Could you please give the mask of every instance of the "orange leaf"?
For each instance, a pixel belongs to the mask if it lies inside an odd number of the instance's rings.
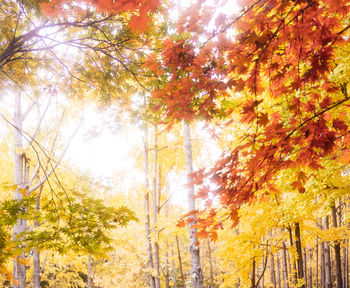
[[[131,32],[135,33],[136,32],[142,33],[147,31],[149,27],[148,24],[150,23],[151,19],[151,17],[147,14],[149,13],[141,13],[141,15],[137,16],[138,15],[133,15],[130,20],[129,25]]]
[[[186,224],[184,220],[185,219],[182,219],[178,221],[176,225],[178,227],[182,228],[186,226]]]

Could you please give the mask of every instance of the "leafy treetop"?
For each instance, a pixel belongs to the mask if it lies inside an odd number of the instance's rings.
[[[132,13],[131,19],[129,23],[130,27],[133,32],[137,31],[142,32],[146,31],[151,20],[150,14],[156,11],[156,10],[160,5],[160,0],[149,0],[145,1],[141,0],[126,0],[122,1],[102,0],[81,0],[77,1],[67,0],[50,0],[52,1],[45,2],[41,4],[42,9],[45,14],[49,16],[54,16],[60,14],[66,14],[64,4],[81,2],[83,4],[92,4],[98,11],[103,12],[117,13],[130,12]],[[77,11],[81,10],[83,6],[81,5],[77,5],[76,8]]]
[[[163,43],[164,51],[159,55],[152,55],[146,64],[157,78],[166,80],[162,86],[153,92],[154,108],[163,110],[167,117],[174,120],[184,119],[191,120],[198,116],[208,119],[221,118],[228,125],[237,119],[246,131],[237,142],[241,143],[227,152],[207,174],[197,175],[197,184],[205,177],[209,177],[218,187],[213,193],[219,196],[221,203],[231,211],[231,218],[237,218],[237,209],[244,203],[252,201],[257,193],[277,192],[277,188],[272,184],[281,171],[288,169],[300,169],[292,186],[301,193],[308,178],[303,169],[310,168],[315,171],[322,168],[321,160],[330,157],[348,163],[350,139],[348,131],[349,119],[347,110],[349,76],[342,68],[348,61],[349,53],[341,56],[340,51],[349,51],[348,38],[350,7],[348,1],[315,1],[311,0],[283,1],[249,1],[240,1],[241,10],[238,15],[220,15],[213,20],[215,8],[200,0],[186,10],[178,25],[178,35],[167,39]],[[210,187],[203,187],[199,193],[207,198]],[[339,77],[333,77],[336,72]]]

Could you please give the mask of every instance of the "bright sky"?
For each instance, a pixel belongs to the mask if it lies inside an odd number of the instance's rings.
[[[104,181],[111,183],[116,190],[128,191],[134,185],[143,183],[143,176],[137,168],[136,159],[138,155],[136,155],[137,151],[136,146],[139,146],[142,140],[140,133],[136,127],[126,124],[126,127],[121,127],[117,122],[112,111],[97,111],[92,105],[82,111],[84,119],[76,135],[66,156],[66,159],[75,166],[82,170],[87,172],[96,179],[105,179]],[[69,129],[71,134],[74,129],[73,127]]]
[[[135,184],[143,185],[144,177],[142,168],[137,168],[136,158],[140,161],[139,166],[143,164],[142,138],[141,131],[135,127],[128,125],[123,128],[107,127],[106,123],[110,123],[114,121],[110,113],[99,113],[91,106],[82,113],[85,115],[85,120],[79,132],[73,141],[66,157],[71,162],[82,169],[90,172],[96,179],[101,177],[109,179],[118,186],[119,185],[123,186],[122,190],[128,189],[132,190]],[[169,182],[169,188],[173,203],[181,205],[186,205],[187,201],[187,192],[185,187],[186,181],[186,167],[183,167],[183,174],[171,173],[168,178]],[[209,133],[205,130],[204,125],[198,125],[197,130],[195,134],[200,135],[201,140],[199,140],[204,147],[198,161],[207,164],[218,158],[221,152],[214,140],[210,138]]]

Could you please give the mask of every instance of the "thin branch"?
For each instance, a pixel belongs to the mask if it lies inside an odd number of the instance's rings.
[[[36,129],[31,138],[31,140],[30,145],[34,141],[39,131],[43,120],[46,114],[46,112],[47,112],[51,102],[51,98],[49,96],[49,100],[41,116],[37,125]]]
[[[40,180],[37,184],[30,188],[28,190],[29,193],[35,190],[45,183],[51,175],[55,170],[60,163],[68,149],[71,143],[79,128],[82,121],[82,119],[78,124],[75,130],[71,136],[66,147],[62,153],[60,157],[52,167],[50,171],[44,175],[43,179]]]

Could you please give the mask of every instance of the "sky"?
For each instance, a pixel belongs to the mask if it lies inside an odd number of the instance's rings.
[[[63,158],[63,163],[75,172],[81,171],[90,175],[96,181],[112,187],[112,194],[116,192],[133,193],[135,186],[144,186],[143,161],[143,142],[141,130],[135,125],[126,122],[124,116],[114,107],[102,109],[90,104],[78,107],[74,111],[71,101],[58,96],[52,101],[42,124],[42,129],[52,130],[59,128],[62,138],[58,146],[60,152],[56,153],[55,158],[59,159],[63,150],[69,144],[68,149]],[[194,169],[198,169],[198,163],[212,163],[221,155],[221,150],[206,128],[204,123],[198,123],[192,132],[193,144],[193,149],[200,146],[201,151],[195,153]],[[173,204],[176,204],[187,207],[186,172],[186,165],[182,168],[172,172],[167,176],[168,185]],[[8,135],[12,135],[13,127],[8,123],[12,121],[14,95],[0,99],[0,112],[7,120],[1,119],[0,126],[8,131]],[[35,106],[25,121],[24,130],[33,131],[39,118],[38,110],[43,112],[48,102],[48,98],[45,94],[39,108]],[[68,114],[60,129],[59,122],[62,116],[61,108],[68,108]],[[30,105],[30,100],[23,98],[23,111]],[[50,132],[43,132],[44,139],[39,140],[45,142]],[[176,137],[171,133],[168,140],[173,142]],[[183,143],[178,143],[179,149],[183,148]],[[165,149],[160,153],[167,153]],[[25,145],[29,145],[24,141]]]
[[[117,125],[109,127],[107,123],[114,121],[113,113],[107,112],[108,113],[100,112],[91,105],[83,112],[85,120],[80,130],[73,141],[67,155],[67,160],[83,170],[87,171],[98,180],[102,178],[115,184],[115,190],[121,187],[125,192],[134,190],[135,185],[143,185],[144,181],[143,166],[142,135],[140,129],[133,125],[127,124],[123,127]],[[199,155],[199,159],[195,163],[208,163],[212,162],[219,157],[221,151],[206,129],[204,124],[200,123],[196,128],[195,134],[199,142],[205,147]],[[168,175],[169,188],[173,203],[185,206],[187,205],[186,174],[186,167],[183,167],[183,172],[173,172]]]

